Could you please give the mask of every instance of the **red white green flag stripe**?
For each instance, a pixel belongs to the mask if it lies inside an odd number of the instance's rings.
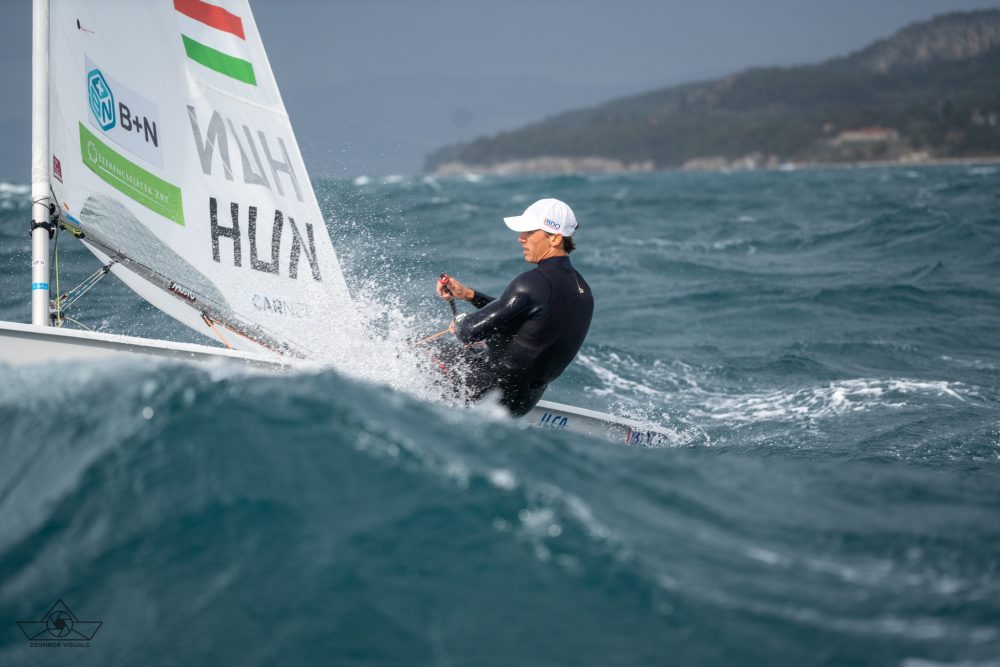
[[[207,68],[241,82],[256,86],[256,78],[252,62],[240,56],[245,52],[245,36],[242,19],[224,8],[199,0],[174,0],[174,7],[178,12],[194,21],[187,24],[195,29],[185,31],[198,34],[193,35],[181,34],[186,55],[192,60]],[[211,30],[204,30],[205,25]]]

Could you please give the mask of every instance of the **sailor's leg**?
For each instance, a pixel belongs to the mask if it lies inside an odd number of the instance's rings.
[[[506,382],[500,381],[499,386],[502,393],[500,403],[508,409],[514,417],[520,417],[528,412],[538,403],[548,385],[530,386],[513,382]]]
[[[496,385],[495,375],[488,361],[488,356],[484,348],[474,346],[468,347],[446,341],[436,342],[427,347],[432,363],[442,377],[442,384],[453,399],[464,399],[469,402],[474,402]]]

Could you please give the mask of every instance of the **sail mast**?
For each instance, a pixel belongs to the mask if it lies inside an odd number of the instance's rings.
[[[50,193],[49,174],[49,81],[49,0],[33,0],[32,63],[32,164],[31,168],[32,266],[32,324],[38,326],[50,326],[49,287]]]

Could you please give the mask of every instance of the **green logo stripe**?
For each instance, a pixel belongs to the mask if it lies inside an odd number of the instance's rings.
[[[248,61],[229,55],[194,40],[182,34],[182,38],[187,56],[206,67],[220,73],[248,84],[256,86],[256,80],[252,64]]]
[[[161,179],[128,160],[112,150],[80,123],[80,140],[83,163],[106,182],[130,198],[153,211],[184,227],[184,221],[181,189]]]

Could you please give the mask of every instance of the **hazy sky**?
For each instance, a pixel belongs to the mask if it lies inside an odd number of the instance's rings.
[[[904,25],[950,11],[1000,6],[1000,0],[678,0],[638,1],[548,0],[479,2],[472,0],[250,0],[309,170],[317,177],[418,172],[427,153],[441,145],[515,127],[564,110],[680,82],[716,77],[753,66],[800,64],[845,54],[891,34]],[[5,75],[4,102],[0,109],[0,181],[27,183],[29,175],[30,113],[30,0],[0,0],[0,57]]]

